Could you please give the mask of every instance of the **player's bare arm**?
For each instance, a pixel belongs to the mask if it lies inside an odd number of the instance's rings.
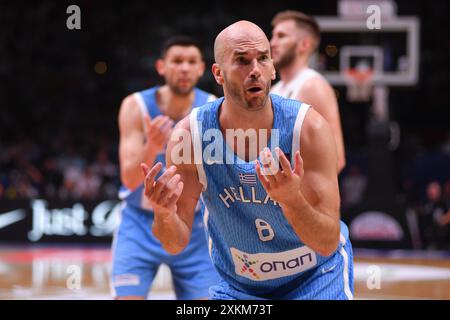
[[[333,89],[329,83],[326,80],[319,77],[314,77],[305,83],[300,90],[299,95],[296,99],[312,105],[327,121],[330,126],[336,141],[337,153],[337,168],[339,174],[346,165],[344,144],[342,131],[341,122],[337,100]]]
[[[133,190],[142,183],[142,176],[140,163],[150,164],[154,162],[157,155],[163,148],[167,141],[171,131],[173,123],[168,116],[158,116],[152,119],[147,115],[144,116],[145,126],[144,126],[142,112],[134,95],[130,95],[123,100],[119,113],[119,127],[120,131],[119,154],[121,179],[126,187]]]
[[[190,239],[195,212],[195,208],[199,199],[202,190],[202,186],[198,179],[197,172],[193,157],[193,150],[191,149],[191,158],[189,163],[182,163],[175,166],[172,157],[172,150],[180,141],[171,139],[168,144],[166,152],[166,163],[168,168],[155,183],[154,178],[163,166],[159,163],[150,169],[145,164],[142,166],[146,175],[144,184],[145,186],[145,195],[150,202],[154,210],[154,222],[152,230],[156,238],[160,240],[164,249],[172,254],[176,254],[182,251],[188,244]],[[174,130],[185,130],[189,133],[189,117],[186,117],[178,123]],[[190,140],[188,145],[192,148]]]
[[[285,155],[278,148],[281,169],[274,174],[264,174],[258,162],[255,163],[258,177],[271,198],[280,204],[286,218],[302,242],[323,256],[329,256],[338,248],[340,228],[339,215],[339,194],[336,167],[336,152],[334,139],[330,128],[325,119],[312,109],[307,112],[301,136],[301,155],[298,151],[295,156],[293,170]],[[260,158],[265,159],[264,170],[270,172],[271,165],[270,160],[273,156],[266,148]]]

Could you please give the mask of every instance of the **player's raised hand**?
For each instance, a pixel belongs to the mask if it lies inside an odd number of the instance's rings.
[[[155,150],[157,153],[163,150],[170,137],[173,128],[174,122],[167,116],[160,115],[151,120],[148,115],[144,115],[144,120],[146,125],[145,130],[146,143],[155,148]]]
[[[294,156],[294,168],[292,168],[289,161],[279,147],[276,150],[281,169],[279,169],[276,161],[268,148],[265,148],[260,154],[261,162],[264,164],[262,169],[258,160],[255,160],[255,166],[257,175],[263,186],[271,198],[281,204],[291,204],[295,200],[297,196],[296,192],[300,192],[301,181],[304,175],[303,161],[298,150]]]
[[[183,190],[183,183],[179,174],[176,174],[176,167],[172,166],[169,168],[155,181],[156,176],[162,167],[162,163],[159,162],[150,169],[146,164],[142,163],[141,166],[143,170],[145,178],[144,181],[144,193],[153,208],[156,215],[162,215],[162,218],[169,215],[177,212],[177,202]]]

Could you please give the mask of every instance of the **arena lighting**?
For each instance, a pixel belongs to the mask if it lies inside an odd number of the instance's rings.
[[[103,61],[98,61],[97,63],[96,61],[94,68],[95,71],[98,75],[102,75],[106,73],[107,71],[107,64]]]

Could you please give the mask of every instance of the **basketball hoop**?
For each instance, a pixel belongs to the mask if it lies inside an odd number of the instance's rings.
[[[347,99],[352,102],[365,102],[369,101],[372,95],[373,83],[373,76],[374,74],[373,69],[369,68],[359,69],[361,68],[350,68],[345,71],[345,80],[347,87]]]

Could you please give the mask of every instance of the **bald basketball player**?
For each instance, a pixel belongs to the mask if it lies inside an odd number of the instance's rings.
[[[141,165],[145,175],[145,195],[154,208],[155,216],[152,230],[167,251],[173,254],[181,253],[189,242],[194,218],[194,208],[201,194],[205,205],[203,212],[211,258],[223,281],[210,289],[210,299],[351,299],[353,295],[352,249],[348,236],[348,228],[339,218],[339,195],[336,165],[336,146],[331,129],[326,120],[307,104],[269,94],[271,82],[275,77],[275,69],[271,58],[269,40],[257,25],[247,21],[239,21],[226,28],[217,36],[214,47],[215,59],[212,70],[217,83],[223,86],[224,97],[193,110],[192,114],[178,123],[168,145],[166,156],[168,170],[155,181],[155,177],[163,165],[157,164],[150,169],[146,164]],[[234,139],[241,136],[238,130],[256,133],[245,136],[244,149]],[[187,131],[192,137],[186,148],[181,148],[183,135]],[[180,162],[180,154],[186,158]]]
[[[320,42],[320,30],[318,25],[314,18],[298,11],[284,11],[279,13],[273,18],[272,23],[273,28],[271,41],[272,55],[275,66],[280,76],[280,81],[272,88],[271,92],[290,99],[295,99],[312,105],[316,111],[320,113],[328,122],[331,128],[336,141],[338,162],[337,162],[338,174],[345,166],[345,154],[341,124],[337,100],[333,89],[326,79],[317,72],[309,67],[309,60],[311,56],[316,50]]]

